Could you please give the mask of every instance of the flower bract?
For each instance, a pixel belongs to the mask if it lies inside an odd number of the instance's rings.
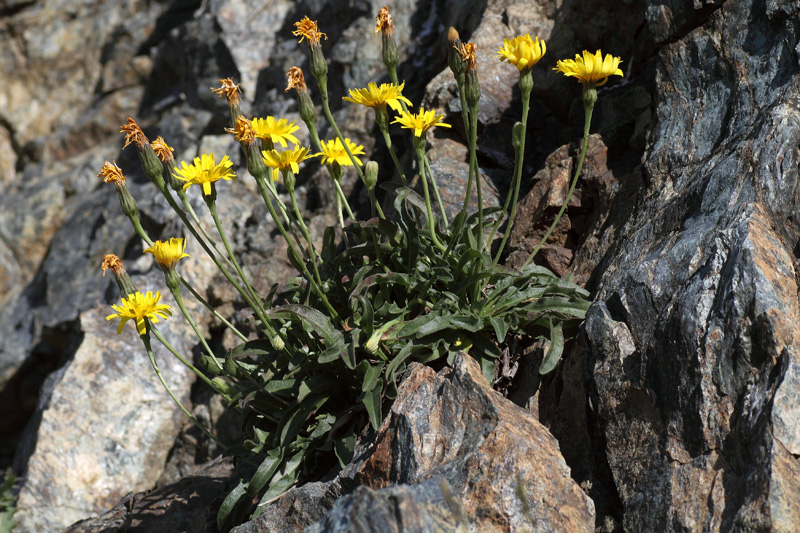
[[[402,111],[401,101],[410,106],[412,105],[411,101],[401,94],[405,83],[398,85],[390,83],[382,83],[379,88],[375,82],[368,84],[367,88],[361,89],[349,89],[350,97],[343,97],[343,100],[362,105],[374,108],[385,109],[387,104],[394,110],[398,112]]]
[[[211,184],[221,179],[228,180],[235,179],[235,173],[229,169],[233,165],[226,154],[219,164],[215,164],[215,156],[212,154],[202,154],[201,157],[195,157],[192,165],[188,165],[185,161],[181,161],[181,168],[176,168],[174,174],[179,179],[186,182],[182,188],[185,190],[192,185],[202,185],[204,195],[211,195],[212,191]]]
[[[299,172],[299,163],[313,156],[308,154],[309,150],[307,147],[296,146],[290,150],[283,150],[279,152],[275,150],[262,151],[262,153],[265,165],[273,169],[273,181],[278,181],[280,172],[292,171],[295,174]]]
[[[418,114],[406,112],[401,110],[399,116],[394,119],[393,123],[398,123],[404,128],[410,129],[414,130],[415,137],[420,137],[426,133],[429,129],[435,126],[450,127],[451,125],[441,122],[445,115],[437,115],[435,110],[431,110],[425,111],[421,106]]]
[[[142,251],[145,253],[151,253],[159,264],[168,267],[173,267],[182,257],[191,257],[185,251],[187,243],[183,238],[172,238],[167,242],[158,240],[154,242],[152,246]]]
[[[618,67],[621,62],[621,57],[615,57],[610,54],[603,56],[600,50],[593,54],[584,50],[582,55],[576,53],[575,60],[569,59],[557,61],[557,66],[553,69],[558,71],[569,77],[576,77],[579,82],[586,84],[592,84],[596,86],[600,86],[606,83],[609,76],[614,75],[624,76],[622,72]]]
[[[322,152],[311,155],[313,156],[322,156],[322,164],[328,164],[337,163],[341,166],[353,166],[352,162],[339,138],[338,138],[322,143]],[[364,154],[363,145],[357,145],[347,138],[345,138],[345,142],[351,153],[355,156]],[[359,166],[364,166],[358,157],[353,157]]]
[[[121,319],[116,333],[120,334],[125,323],[130,320],[135,320],[138,333],[142,335],[146,333],[146,319],[151,319],[154,323],[159,321],[159,318],[168,319],[172,314],[171,306],[158,303],[161,298],[160,292],[153,293],[149,291],[144,295],[139,292],[132,293],[126,298],[122,298],[121,305],[112,305],[112,307],[117,313],[107,316],[105,320]]]
[[[290,122],[286,119],[276,119],[270,115],[266,119],[262,118],[256,118],[251,121],[253,131],[256,137],[270,140],[274,143],[277,142],[283,147],[287,147],[286,141],[289,140],[296,144],[300,143],[292,133],[300,129],[295,125],[295,121]]]
[[[528,33],[511,39],[504,39],[504,46],[498,52],[499,59],[514,65],[521,71],[529,69],[534,65],[542,58],[546,51],[546,46],[545,42],[537,37],[533,40]]]

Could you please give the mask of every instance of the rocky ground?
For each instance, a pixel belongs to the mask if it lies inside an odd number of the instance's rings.
[[[519,265],[540,238],[565,197],[583,125],[579,85],[550,70],[557,60],[599,48],[623,58],[624,79],[611,81],[599,91],[586,164],[576,194],[540,261],[559,274],[571,275],[592,292],[593,303],[580,334],[553,375],[538,377],[535,346],[508,378],[503,396],[489,389],[466,357],[438,373],[426,367],[411,368],[379,432],[337,478],[301,485],[267,506],[261,517],[236,531],[564,530],[575,531],[793,531],[800,520],[800,395],[798,278],[800,121],[800,5],[784,0],[593,2],[577,0],[400,0],[391,5],[408,98],[440,109],[454,128],[428,136],[430,159],[449,203],[460,203],[465,187],[466,151],[454,81],[446,65],[446,34],[451,25],[477,45],[481,88],[478,148],[487,206],[505,200],[513,164],[509,130],[520,114],[516,70],[495,57],[503,38],[530,32],[547,40],[547,55],[536,68],[519,219],[511,235],[510,265]],[[0,6],[0,71],[0,423],[0,464],[21,475],[16,531],[214,531],[214,510],[242,475],[187,423],[158,386],[132,327],[119,336],[104,318],[118,297],[114,283],[98,269],[104,253],[118,254],[141,289],[160,290],[161,276],[120,211],[115,192],[95,176],[106,159],[122,166],[152,236],[171,237],[180,228],[141,172],[133,149],[122,150],[121,124],[132,115],[151,138],[163,134],[180,161],[211,150],[239,161],[239,149],[225,133],[227,107],[209,89],[228,76],[242,83],[246,114],[298,118],[293,97],[283,91],[289,66],[308,67],[305,50],[291,34],[293,23],[308,14],[327,34],[331,97],[338,122],[385,169],[391,164],[377,143],[371,111],[339,101],[348,89],[386,80],[373,21],[383,1],[191,0],[135,1],[13,0]],[[291,268],[252,184],[246,177],[221,189],[218,206],[251,277],[261,289],[290,276]],[[174,391],[223,436],[235,433],[238,420],[165,353],[156,353]],[[332,220],[331,190],[324,174],[309,165],[299,177],[299,190],[315,239]],[[197,252],[184,271],[231,318],[240,306],[219,275]],[[196,348],[189,329],[172,319],[162,329],[186,354]],[[353,175],[344,184],[355,205],[366,195]],[[210,321],[206,333],[221,349],[228,341]]]

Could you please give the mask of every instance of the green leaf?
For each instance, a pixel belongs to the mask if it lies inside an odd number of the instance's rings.
[[[508,325],[504,319],[497,316],[489,317],[489,321],[493,328],[498,342],[502,343],[505,339],[508,329]]]
[[[217,514],[217,525],[218,529],[222,530],[229,516],[243,496],[246,494],[248,483],[240,480],[239,484],[226,496]]]
[[[282,463],[282,453],[280,449],[276,448],[269,451],[266,458],[262,462],[256,472],[253,476],[247,488],[247,494],[252,498],[257,497],[263,488],[271,479]]]
[[[351,426],[343,436],[334,440],[334,452],[342,469],[349,464],[353,457],[356,441],[356,436]]]
[[[550,345],[539,369],[539,373],[543,375],[548,373],[554,369],[558,363],[563,353],[565,341],[563,333],[563,322],[559,321],[555,321],[555,325],[553,325],[554,320],[551,320],[551,324]]]
[[[364,393],[362,401],[368,413],[371,425],[377,431],[379,428],[382,420],[381,407],[383,386],[376,386],[371,390]]]
[[[333,328],[329,317],[312,307],[296,304],[287,304],[268,311],[269,315],[274,318],[296,318],[300,320],[323,338],[326,346],[330,348],[337,346],[344,347],[344,338],[341,332]]]
[[[365,361],[361,362],[367,364],[362,385],[362,392],[366,392],[372,390],[377,384],[384,366],[383,362],[375,365],[370,365]]]

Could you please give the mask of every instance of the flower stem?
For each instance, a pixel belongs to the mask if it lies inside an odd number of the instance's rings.
[[[159,380],[173,401],[190,420],[208,437],[224,450],[228,448],[202,424],[188,410],[178,399],[167,384],[157,364],[151,345],[149,335],[146,333],[140,336],[142,340],[153,368]],[[156,334],[157,338],[161,341],[160,334]]]
[[[442,218],[442,223],[446,231],[449,227],[446,213],[444,204],[442,201],[438,187],[432,171],[430,165],[430,164],[426,154],[424,157],[424,162],[427,174],[429,176],[436,200],[439,206],[440,211]]]
[[[585,125],[581,153],[577,167],[569,190],[565,200],[555,219],[541,241],[529,256],[520,269],[524,269],[533,259],[552,233],[566,209],[576,186],[579,177],[581,173],[588,145],[588,139],[593,107],[593,102],[585,104]]]
[[[447,249],[438,239],[435,231],[436,223],[433,214],[430,196],[425,173],[425,162],[424,146],[425,140],[420,138],[415,138],[415,144],[419,168],[420,176],[423,186],[426,206],[427,224],[432,242],[444,253]]]
[[[214,354],[201,333],[197,324],[189,313],[184,304],[180,290],[178,289],[169,289],[178,306],[184,316],[187,320],[200,341],[203,347],[219,369],[222,369],[222,365],[217,360]]]
[[[515,148],[515,161],[514,172],[511,186],[513,191],[512,194],[508,195],[502,212],[507,212],[510,201],[511,209],[506,226],[506,230],[493,262],[493,265],[497,265],[503,252],[508,239],[511,233],[516,213],[520,188],[525,149],[526,133],[528,116],[530,105],[530,97],[532,89],[532,83],[528,85],[520,82],[520,86],[522,101],[522,117],[521,126],[517,132],[516,124],[513,134],[514,138],[512,142]],[[502,217],[497,220],[493,227],[488,242],[490,245],[502,221]]]
[[[294,187],[288,189],[293,210],[299,227],[307,243],[310,255],[311,255],[310,261],[312,265],[316,282],[321,286],[322,282],[317,265],[318,255],[314,246],[307,227],[303,219],[302,214],[297,203]]]

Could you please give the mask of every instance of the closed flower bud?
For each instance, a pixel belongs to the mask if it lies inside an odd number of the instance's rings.
[[[365,166],[364,178],[364,182],[368,190],[373,191],[377,184],[379,168],[378,164],[374,161],[368,161]]]

